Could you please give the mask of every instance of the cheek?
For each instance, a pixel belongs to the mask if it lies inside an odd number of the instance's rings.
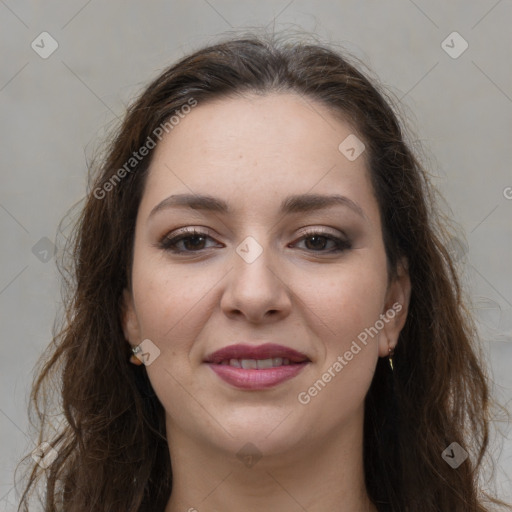
[[[180,264],[171,264],[165,259],[165,255],[157,256],[141,252],[141,256],[134,261],[133,274],[133,291],[139,324],[141,329],[141,335],[162,342],[168,339],[174,340],[186,324],[190,327],[194,325],[191,320],[199,310],[203,311],[208,302],[208,295],[217,280],[212,274],[194,265]]]
[[[361,258],[346,265],[341,265],[335,270],[327,269],[324,274],[311,275],[308,283],[302,276],[296,275],[297,289],[301,288],[302,299],[318,317],[318,321],[324,324],[327,332],[338,342],[347,342],[351,338],[374,323],[382,312],[387,286],[387,277],[385,265],[376,258],[374,262],[367,258]]]
[[[361,402],[372,380],[378,356],[378,346],[379,332],[374,329],[383,311],[387,286],[387,276],[385,262],[385,257],[367,258],[361,257],[356,264],[348,265],[333,276],[329,282],[323,281],[317,286],[315,298],[310,300],[319,306],[316,323],[322,342],[321,346],[324,353],[320,355],[321,369],[317,378],[321,378],[324,372],[328,373],[325,377],[329,382],[327,391],[318,402],[327,403],[332,400],[344,403],[349,409]]]
[[[318,344],[322,352],[318,354],[318,367],[300,390],[299,403],[304,404],[304,414],[316,418],[317,424],[328,426],[346,421],[363,406],[364,400],[372,381],[378,357],[378,344],[379,334],[371,330],[382,312],[386,287],[386,278],[377,272],[370,272],[367,267],[365,273],[354,272],[341,277],[323,290],[329,290],[323,297],[323,305],[316,320]]]

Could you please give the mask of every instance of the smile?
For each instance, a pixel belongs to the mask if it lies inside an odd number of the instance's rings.
[[[237,388],[249,390],[258,390],[273,387],[298,375],[311,361],[306,355],[294,349],[280,345],[268,343],[259,346],[243,344],[229,345],[210,354],[204,361],[220,379]]]
[[[224,360],[219,364],[223,365],[227,365],[238,368],[249,369],[265,369],[278,367],[283,366],[287,366],[291,364],[297,364],[295,363],[291,363],[289,358],[285,358],[275,357],[277,358],[259,359],[236,359]]]

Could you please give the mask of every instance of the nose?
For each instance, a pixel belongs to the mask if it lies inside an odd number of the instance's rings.
[[[255,323],[275,322],[283,319],[291,313],[291,291],[277,259],[271,255],[271,249],[261,247],[262,251],[255,259],[250,257],[246,258],[243,252],[237,252],[234,256],[232,270],[228,273],[226,286],[220,304],[222,311],[231,318],[245,318],[248,322]],[[255,251],[254,246],[250,250]]]

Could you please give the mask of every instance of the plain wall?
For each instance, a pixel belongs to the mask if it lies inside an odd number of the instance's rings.
[[[173,61],[227,31],[249,27],[302,28],[343,47],[362,59],[402,102],[419,141],[424,145],[435,180],[456,220],[465,232],[467,247],[454,242],[483,336],[483,345],[492,368],[495,393],[502,402],[510,405],[512,397],[512,276],[510,270],[512,242],[512,176],[510,162],[512,111],[511,34],[512,3],[503,1],[357,1],[269,0],[111,1],[38,2],[6,0],[0,3],[0,128],[1,146],[0,225],[2,234],[0,276],[0,312],[2,339],[0,414],[0,510],[14,510],[13,469],[21,456],[36,447],[28,429],[26,407],[35,362],[50,341],[52,324],[60,301],[60,286],[51,250],[59,222],[70,206],[84,196],[86,183],[86,155],[90,155],[112,120],[123,115],[134,94]],[[502,420],[495,425],[510,437],[496,448],[497,478],[502,497],[512,499],[512,445],[510,425]],[[38,37],[45,30],[59,43],[56,51],[44,60],[30,45],[34,41],[42,46]],[[457,36],[448,36],[456,30],[469,46],[459,57],[453,58],[465,42]],[[44,52],[51,48],[49,39],[45,39]]]

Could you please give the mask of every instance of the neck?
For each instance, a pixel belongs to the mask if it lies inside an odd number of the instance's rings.
[[[245,463],[236,456],[236,450],[230,452],[199,441],[173,426],[167,428],[173,472],[173,489],[165,512],[211,512],[219,510],[226,512],[244,511],[257,512],[264,510],[270,512],[294,511],[323,512],[327,510],[339,512],[378,512],[370,501],[365,488],[362,455],[362,416],[352,425],[346,425],[342,432],[334,432],[318,441],[309,440],[301,446],[279,454],[270,450],[259,458],[247,459]],[[239,442],[239,447],[245,446],[246,442]]]

